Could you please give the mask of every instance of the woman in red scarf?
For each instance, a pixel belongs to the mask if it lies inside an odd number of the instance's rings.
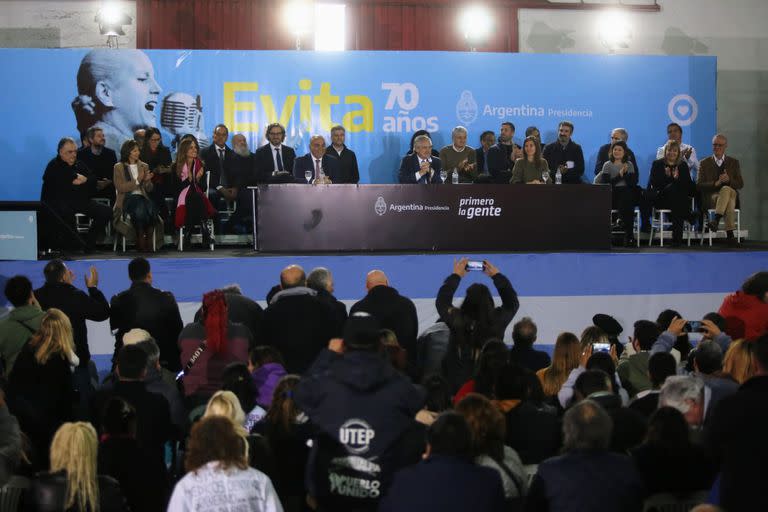
[[[185,241],[188,245],[191,235],[191,228],[196,225],[200,225],[203,236],[203,245],[208,245],[211,235],[207,225],[207,220],[216,216],[216,211],[210,202],[206,193],[205,172],[202,161],[198,157],[198,144],[194,139],[188,138],[181,141],[176,156],[176,160],[172,167],[172,171],[176,182],[176,202],[175,223],[177,228],[186,227]]]

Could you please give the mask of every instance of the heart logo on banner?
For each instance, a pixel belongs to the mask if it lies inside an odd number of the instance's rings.
[[[687,116],[690,111],[690,106],[688,105],[683,105],[681,104],[676,107],[677,112],[682,116]]]

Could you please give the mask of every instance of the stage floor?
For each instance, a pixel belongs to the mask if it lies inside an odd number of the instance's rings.
[[[663,309],[673,308],[689,319],[700,319],[704,314],[718,309],[725,295],[737,289],[751,273],[768,269],[768,243],[751,242],[740,249],[694,245],[690,248],[617,248],[611,251],[589,253],[575,252],[545,253],[482,253],[468,254],[445,253],[305,254],[257,254],[249,247],[218,249],[214,252],[199,250],[181,253],[172,248],[149,256],[155,287],[173,291],[185,322],[191,321],[205,292],[232,283],[238,283],[245,294],[264,305],[267,291],[278,282],[281,269],[292,263],[301,265],[307,272],[318,266],[329,268],[334,275],[335,295],[349,307],[365,295],[365,275],[372,269],[382,269],[389,277],[391,285],[413,300],[417,307],[420,333],[439,319],[434,304],[436,294],[444,279],[451,273],[454,259],[466,254],[473,259],[490,259],[510,280],[520,296],[520,309],[515,319],[530,315],[538,325],[538,344],[549,350],[561,332],[570,331],[579,335],[597,312],[614,315],[624,328],[621,340],[626,341],[636,319],[655,319]],[[76,273],[76,286],[84,288],[83,277],[92,264],[100,273],[99,289],[109,298],[130,286],[126,264],[137,253],[115,254],[110,250],[69,260],[67,265]],[[102,369],[108,365],[114,341],[107,322],[89,323],[89,341],[94,358]],[[43,284],[42,270],[47,261],[2,261],[0,265],[0,284],[14,274],[28,275],[36,288]],[[468,273],[457,293],[457,305],[469,284],[479,282],[492,286],[491,281],[481,273]],[[504,341],[512,342],[509,328]]]

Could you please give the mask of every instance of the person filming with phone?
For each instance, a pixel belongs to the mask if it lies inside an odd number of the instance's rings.
[[[471,261],[467,258],[462,258],[454,262],[452,274],[446,278],[437,295],[436,306],[441,320],[449,326],[450,332],[448,349],[443,364],[443,372],[453,393],[471,377],[482,348],[486,341],[492,338],[503,339],[506,328],[512,320],[519,308],[518,296],[508,278],[487,260],[479,261]],[[502,301],[502,306],[496,307],[489,288],[485,284],[477,283],[472,284],[467,288],[465,299],[459,307],[453,306],[453,299],[461,281],[469,272],[482,272],[491,278]]]

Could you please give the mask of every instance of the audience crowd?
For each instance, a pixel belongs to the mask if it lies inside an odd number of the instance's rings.
[[[247,187],[271,183],[331,184],[358,183],[360,177],[356,153],[345,145],[346,131],[340,124],[330,129],[330,145],[322,135],[311,135],[308,154],[299,156],[285,143],[286,130],[280,123],[269,124],[263,135],[268,142],[252,153],[243,134],[230,135],[227,125],[215,125],[212,144],[206,147],[191,133],[174,141],[175,158],[156,128],[139,129],[132,139],[122,141],[119,155],[106,146],[104,130],[96,124],[85,132],[80,149],[74,139],[63,137],[43,174],[40,234],[43,249],[91,249],[103,236],[110,221],[119,235],[135,240],[137,251],[146,252],[163,243],[165,233],[175,227],[188,248],[193,231],[199,228],[204,247],[210,244],[213,232],[252,234],[252,196]],[[703,232],[717,232],[723,219],[728,245],[738,245],[736,217],[743,181],[739,160],[727,154],[727,136],[717,133],[712,140],[712,154],[699,161],[694,148],[682,142],[683,130],[679,124],[671,123],[649,171],[644,189],[639,181],[640,170],[634,152],[628,146],[629,133],[621,127],[611,131],[610,143],[599,148],[593,178],[586,179],[583,148],[573,140],[574,124],[564,120],[558,124],[557,139],[545,144],[537,127],[527,128],[522,148],[514,143],[515,127],[512,122],[502,122],[497,140],[493,131],[482,132],[477,150],[467,144],[468,129],[460,125],[451,130],[451,144],[435,150],[430,133],[424,130],[416,131],[397,171],[398,182],[408,184],[510,183],[543,185],[592,183],[611,187],[613,209],[617,212],[615,228],[624,234],[623,244],[635,244],[635,207],[640,213],[639,231],[651,232],[653,208],[669,210],[673,245],[681,245],[685,223],[701,226]],[[76,225],[75,213],[89,217],[89,225]],[[84,242],[77,234],[88,231]]]
[[[4,293],[14,308],[0,324],[0,493],[20,498],[19,511],[170,511],[215,510],[264,511],[642,511],[644,506],[677,503],[686,510],[706,502],[712,511],[768,510],[760,469],[768,457],[763,437],[768,422],[768,271],[754,274],[714,312],[692,321],[669,309],[655,321],[638,318],[626,345],[617,341],[622,326],[608,315],[598,314],[579,336],[565,331],[556,338],[552,356],[536,348],[538,328],[533,318],[514,319],[520,304],[512,281],[487,260],[483,268],[501,300],[497,307],[488,284],[471,284],[461,302],[453,297],[466,273],[467,259],[459,259],[436,294],[437,324],[418,336],[414,303],[397,291],[384,273],[373,269],[366,277],[367,294],[348,311],[333,295],[333,276],[327,268],[314,269],[308,276],[297,264],[284,268],[263,309],[236,286],[206,292],[194,321],[183,327],[174,294],[153,288],[150,264],[138,257],[127,265],[132,287],[107,301],[99,289],[95,268],[85,278],[87,293],[76,288],[74,275],[61,260],[49,261],[44,270],[46,285],[35,291],[27,276],[9,278]],[[110,321],[116,340],[111,372],[99,383],[88,347],[86,320]],[[511,348],[504,341],[504,331],[512,323]]]

